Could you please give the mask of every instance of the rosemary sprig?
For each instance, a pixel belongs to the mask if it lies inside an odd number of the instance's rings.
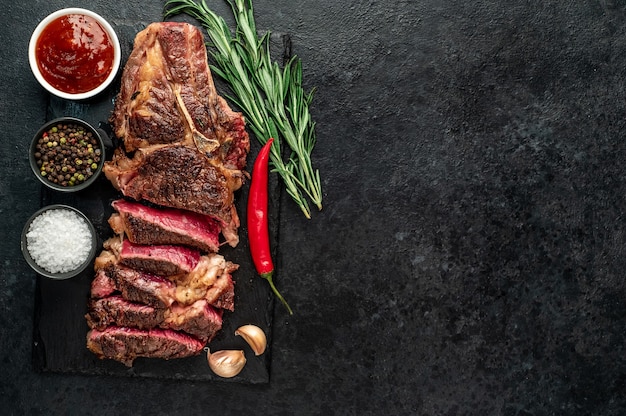
[[[213,49],[211,53],[214,63],[211,67],[212,71],[227,82],[233,94],[226,96],[239,107],[246,117],[249,127],[262,145],[271,137],[275,138],[271,154],[272,170],[280,175],[285,185],[287,192],[298,205],[307,218],[311,217],[308,199],[319,209],[323,209],[320,173],[312,168],[311,155],[316,141],[315,128],[309,110],[314,92],[305,93],[302,84],[302,66],[298,56],[293,56],[282,68],[270,58],[270,31],[259,37],[256,29],[252,0],[225,0],[231,7],[236,23],[236,29],[233,36],[226,22],[209,8],[204,0],[168,0],[165,5],[164,17],[185,13],[199,21],[208,33]],[[281,154],[281,145],[284,141],[290,149],[290,154],[285,163]]]

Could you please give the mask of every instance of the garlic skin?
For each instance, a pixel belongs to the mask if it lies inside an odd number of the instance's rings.
[[[235,335],[241,336],[250,346],[256,356],[263,354],[266,348],[267,342],[266,336],[263,330],[257,326],[249,324],[240,327],[235,331]]]
[[[214,373],[219,376],[225,378],[230,378],[240,374],[246,363],[246,358],[243,350],[222,350],[211,353],[209,349],[207,353],[207,358],[209,366]]]

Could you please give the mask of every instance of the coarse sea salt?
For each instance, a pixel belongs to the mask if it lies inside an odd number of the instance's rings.
[[[36,264],[51,273],[65,273],[75,270],[85,262],[89,255],[92,243],[92,237],[90,229],[85,220],[76,213],[67,209],[60,208],[43,212],[34,219],[30,225],[26,235],[27,250]]]

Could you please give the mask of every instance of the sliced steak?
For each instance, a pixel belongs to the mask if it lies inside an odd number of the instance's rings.
[[[105,298],[90,300],[86,317],[88,326],[93,329],[103,330],[109,326],[132,327],[142,329],[159,328],[181,331],[192,335],[206,343],[211,340],[222,327],[222,311],[210,306],[206,300],[200,300],[189,306],[184,306],[177,303],[172,304],[169,308],[165,309],[128,301],[120,296],[116,295]]]
[[[109,296],[114,291],[120,292],[124,299],[149,305],[159,308],[167,308],[175,302],[188,306],[199,300],[206,300],[210,305],[234,311],[234,284],[231,273],[239,267],[225,260],[221,255],[215,254],[208,256],[202,256],[196,267],[191,273],[173,276],[169,278],[156,275],[121,265],[109,251],[105,250],[95,261],[97,267],[103,267],[97,271],[94,282],[98,282],[95,289],[106,288],[106,290],[98,290],[94,292],[94,286],[92,282],[92,297],[96,298]],[[106,263],[100,259],[105,256],[110,261]]]
[[[174,303],[177,288],[175,284],[166,278],[147,273],[119,265],[107,267],[106,272],[115,283],[116,288],[122,295],[124,299],[149,305],[159,308],[165,308]]]
[[[112,238],[104,241],[104,247],[116,256],[120,264],[149,273],[167,277],[170,276],[190,273],[198,264],[200,260],[200,254],[197,250],[182,246],[168,245],[141,245],[132,243],[126,239]]]
[[[129,198],[148,201],[161,206],[183,209],[210,216],[220,221],[226,242],[236,246],[239,221],[234,205],[234,192],[242,186],[247,155],[249,151],[249,139],[242,114],[232,111],[224,99],[216,93],[209,67],[203,35],[199,28],[188,23],[162,22],[151,24],[136,36],[133,49],[123,71],[120,92],[117,97],[111,119],[115,134],[125,144],[116,150],[111,161],[105,163],[103,171],[113,185]]]
[[[115,150],[112,161],[106,163],[104,169],[105,175],[122,194],[137,201],[144,200],[161,206],[187,210],[212,217],[220,223],[224,237],[229,244],[235,246],[238,242],[237,231],[240,224],[234,201],[234,192],[241,187],[243,177],[240,171],[229,171],[215,164],[195,149],[184,145],[169,145],[155,146],[136,150],[131,160],[120,148]]]
[[[144,330],[135,328],[110,326],[101,331],[96,329],[90,330],[87,335],[87,348],[101,359],[107,358],[119,361],[130,367],[135,359],[139,357],[146,357],[166,359],[172,359],[193,356],[200,354],[206,344],[192,336],[179,332],[167,329],[148,329]]]
[[[87,322],[91,328],[87,336],[87,347],[101,358],[111,358],[131,366],[136,357],[177,358],[200,354],[206,341],[211,340],[221,328],[223,309],[234,310],[234,285],[231,273],[239,267],[217,254],[222,234],[224,242],[234,247],[238,244],[239,217],[235,205],[235,193],[248,175],[243,171],[250,148],[243,115],[233,111],[215,89],[208,63],[204,38],[199,28],[188,23],[161,22],[152,24],[136,35],[133,48],[122,73],[121,86],[110,120],[115,134],[122,142],[102,168],[107,178],[125,197],[111,204],[116,211],[109,219],[109,224],[119,237],[106,242],[105,248],[95,261],[96,276],[92,284]]]
[[[139,203],[121,199],[113,202],[112,206],[117,212],[110,217],[109,223],[114,232],[120,234],[124,233],[131,242],[138,244],[163,244],[184,245],[197,248],[207,252],[218,252],[220,227],[215,220],[203,215],[184,210],[149,207]]]
[[[142,329],[157,327],[164,321],[166,310],[162,308],[156,308],[152,306],[128,301],[121,296],[111,296],[100,299],[91,299],[88,305],[88,312],[86,316],[87,322],[90,328],[102,330],[110,325],[134,327]]]

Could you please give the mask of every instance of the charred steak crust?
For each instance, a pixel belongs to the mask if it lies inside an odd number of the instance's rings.
[[[203,214],[214,216],[227,224],[231,222],[232,218],[231,206],[234,198],[228,178],[216,167],[195,150],[186,146],[174,145],[156,149],[150,152],[145,153],[144,162],[137,169],[136,176],[126,183],[123,189],[125,194],[137,200],[144,199],[159,204],[181,209],[186,209]]]
[[[208,290],[206,297],[210,302],[211,305],[225,310],[234,311],[234,283],[230,274],[223,274],[218,280],[214,286]]]

